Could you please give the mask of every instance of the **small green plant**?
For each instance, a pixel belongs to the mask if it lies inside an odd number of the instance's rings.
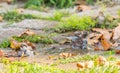
[[[89,60],[94,60],[99,57],[97,56],[99,55],[83,55],[85,56],[80,56],[72,57],[64,59],[62,58],[63,59],[59,59],[54,63],[53,64],[53,65],[64,64],[72,63],[77,62]]]
[[[0,48],[6,48],[10,46],[10,42],[7,38],[6,40],[3,40],[0,44]]]
[[[3,17],[3,19],[8,21],[12,23],[14,22],[18,22],[23,20],[26,19],[39,19],[39,17],[34,15],[28,14],[20,14],[16,11],[9,11],[0,15],[4,16]]]
[[[78,17],[80,16],[72,15],[74,16],[70,16],[70,17],[63,20],[58,26],[53,29],[54,30],[58,32],[65,32],[69,31],[82,30],[89,30],[95,26],[96,24],[97,23],[93,20],[92,19],[92,18],[88,16]]]
[[[38,8],[44,6],[48,6],[60,8],[64,8],[68,7],[73,6],[75,0],[35,0],[37,1],[32,0],[28,0],[25,6],[25,8],[28,8],[33,7],[33,6],[37,8],[38,6]]]
[[[50,44],[54,43],[54,40],[50,39],[50,37],[46,36],[33,35],[31,36],[24,36],[20,37],[16,36],[11,37],[13,38],[17,41],[21,42],[25,40],[29,41],[33,43],[37,43]]]
[[[64,11],[56,11],[52,17],[44,18],[48,20],[59,21],[64,17],[66,17],[70,15],[70,13],[66,11],[62,12]]]

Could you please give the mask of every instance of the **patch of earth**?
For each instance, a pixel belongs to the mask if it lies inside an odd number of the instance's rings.
[[[0,28],[0,42],[5,39],[7,39],[11,37],[11,36],[18,35],[22,33],[28,29],[16,28]],[[40,31],[32,30],[33,31],[37,34],[44,34],[45,32],[44,31]]]
[[[101,7],[99,8],[97,8],[87,11],[77,13],[77,15],[82,16],[86,15],[90,16],[94,16],[98,15],[99,11],[103,10],[103,8]],[[118,13],[119,8],[120,10],[120,5],[116,5],[118,6],[114,6],[109,8],[105,8],[104,10],[104,14],[107,15],[108,14],[113,15],[117,15]]]
[[[8,5],[6,2],[2,2],[1,4],[0,2],[0,13],[1,13],[13,10],[17,8],[25,6],[24,5],[24,3],[20,3]]]
[[[63,70],[77,70],[77,68],[76,63],[70,63],[66,64],[61,64],[56,67]]]
[[[28,29],[41,30],[45,28],[50,28],[58,24],[58,22],[54,21],[43,20],[33,19],[26,19],[18,23],[15,23],[9,27],[22,28],[26,29],[27,28]]]

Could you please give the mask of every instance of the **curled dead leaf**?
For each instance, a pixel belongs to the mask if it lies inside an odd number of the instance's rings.
[[[95,51],[99,51],[101,49],[99,47],[95,47],[94,50]]]
[[[86,11],[91,10],[91,8],[85,5],[80,5],[77,7],[77,11]]]
[[[117,54],[120,54],[120,50],[116,49],[118,50],[115,50],[116,55]]]
[[[24,40],[23,43],[25,43],[29,46],[32,47],[33,51],[34,50],[36,49],[36,45],[26,40]]]
[[[114,29],[113,31],[113,35],[112,39],[115,41],[120,38],[120,24],[119,22],[119,26]]]
[[[104,37],[104,35],[100,36],[100,41],[104,49],[105,51],[106,49],[106,51],[110,49],[112,45],[111,46],[110,42],[107,41]]]
[[[78,62],[76,65],[79,71],[80,70],[85,68],[85,63],[83,62]]]
[[[109,63],[106,59],[105,57],[101,56],[97,58],[97,64],[100,65],[108,65]]]
[[[94,67],[94,62],[92,61],[86,61],[85,64],[85,68],[90,68]]]
[[[97,32],[103,35],[106,40],[109,41],[112,35],[112,33],[109,33],[109,30],[98,28],[93,28],[92,31]]]
[[[25,36],[29,36],[34,35],[36,34],[32,31],[28,29],[29,30],[27,30],[23,33],[18,36],[20,37]]]
[[[78,54],[68,53],[60,53],[59,56],[59,58],[66,58],[76,56]]]
[[[10,48],[12,48],[14,50],[19,50],[20,48],[21,43],[18,42],[13,39],[11,39],[10,42]]]

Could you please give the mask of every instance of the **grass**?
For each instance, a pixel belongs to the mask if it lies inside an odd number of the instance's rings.
[[[70,16],[70,13],[67,11],[62,12],[64,11],[56,11],[52,17],[45,18],[45,19],[49,20],[58,21],[62,21],[60,20],[64,17],[66,17]]]
[[[24,36],[20,37],[16,36],[11,37],[17,41],[22,42],[24,40],[25,40],[29,41],[33,43],[37,43],[50,44],[54,43],[54,39],[53,41],[49,36],[50,35],[46,36],[34,35],[30,36]]]
[[[110,65],[101,65],[103,66],[99,65],[101,66],[95,65],[94,67],[81,70],[77,70],[76,68],[72,70],[64,70],[57,68],[56,68],[53,66],[44,65],[40,65],[36,63],[32,63],[22,62],[14,61],[16,62],[10,62],[6,59],[2,59],[1,62],[2,63],[5,65],[3,67],[5,68],[1,71],[3,72],[6,73],[119,73],[120,69],[120,67],[114,64]],[[80,55],[81,59],[79,59],[79,61],[94,60],[98,57],[96,55],[94,56],[86,55],[81,57]]]
[[[29,14],[21,14],[16,11],[9,11],[7,12],[0,15],[2,15],[4,20],[8,21],[9,23],[18,22],[19,22],[25,19],[39,19],[39,16],[37,16]]]
[[[64,64],[72,63],[77,62],[89,60],[94,60],[99,56],[97,55],[85,55],[83,56],[79,56],[71,57],[64,59],[59,59],[54,63],[53,64],[53,65]]]
[[[79,56],[80,55],[73,57],[65,58],[64,60],[64,58],[56,60],[52,65],[53,66],[55,66],[61,64],[65,64],[78,62],[83,61],[92,61],[90,60],[95,61],[96,61],[96,59],[100,56],[96,55],[91,55],[87,54],[89,55]],[[116,61],[119,60],[115,57],[111,55],[104,55],[108,61]]]
[[[92,20],[92,18],[88,16],[78,17],[80,16],[73,15],[68,18],[62,20],[61,22],[57,27],[53,28],[54,31],[61,32],[73,31],[80,30],[89,30],[95,26],[96,25],[96,21]]]
[[[25,40],[29,41],[33,43],[37,43],[48,44],[52,44],[56,42],[50,38],[52,35],[52,34],[50,35],[42,36],[38,35],[26,36],[19,37],[17,36],[13,36],[12,38],[19,42],[23,42]],[[3,40],[0,44],[0,48],[5,48],[10,47],[10,40],[8,38],[7,40]],[[54,35],[55,34],[53,34],[53,35]]]
[[[10,41],[7,39],[6,39],[1,42],[3,43],[0,43],[0,48],[6,48],[10,46]]]
[[[76,0],[38,0],[34,1],[32,0],[28,0],[25,6],[25,8],[32,8],[30,7],[38,8],[47,6],[52,7],[61,8],[65,8],[73,6],[74,3],[72,3]]]
[[[19,22],[25,19],[37,19],[46,20],[59,21],[64,17],[66,17],[70,15],[70,13],[66,11],[56,11],[53,15],[53,16],[44,17],[40,15],[27,14],[23,14],[19,13],[15,10],[11,11],[9,11],[5,13],[1,13],[0,15],[2,15],[4,20],[8,21],[9,24],[11,24],[15,22]]]

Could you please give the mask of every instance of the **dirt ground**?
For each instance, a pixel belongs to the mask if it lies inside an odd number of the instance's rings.
[[[46,34],[50,33],[43,30],[41,30],[47,27],[51,28],[52,27],[58,24],[60,22],[55,21],[43,20],[30,19],[26,19],[22,21],[17,23],[13,23],[12,25],[7,25],[7,22],[6,21],[0,22],[0,42],[6,38],[8,38],[14,35],[17,35],[23,32],[27,29],[29,29],[33,31],[37,34],[43,35]],[[90,50],[92,49],[85,51],[87,50],[73,50],[68,48],[71,47],[67,45],[63,45],[55,44],[49,45],[37,44],[37,55],[30,57],[26,57],[21,59],[20,61],[35,62],[39,63],[40,64],[45,64],[49,65],[53,63],[56,60],[47,58],[52,55],[53,57],[54,55],[56,59],[57,58],[59,53],[60,53],[64,51],[76,52],[81,55],[88,54],[98,54],[102,55],[104,52],[105,51],[96,51]],[[5,3],[0,3],[0,13],[8,11],[13,10],[16,8],[22,7],[24,5],[18,4],[12,5],[8,5]],[[52,12],[52,9],[49,13],[45,12],[40,12],[36,10],[31,10],[25,9],[24,14],[33,14],[47,16],[52,16],[54,11],[54,9]],[[88,15],[93,16],[98,14],[98,12],[102,9],[100,8],[95,8],[92,10],[78,13],[76,14],[80,16],[84,15]],[[116,6],[113,7],[109,8],[108,7],[105,11],[105,14],[116,15],[117,15],[117,11],[120,7],[120,5]],[[69,63],[71,64],[67,64],[56,66],[57,67],[61,69],[69,70],[70,69],[77,69],[75,63]],[[70,34],[66,34],[66,33],[64,34],[60,34],[53,39],[59,40],[57,41],[60,42],[63,38],[63,40]],[[51,50],[52,46],[54,46],[57,48],[53,50]],[[74,12],[72,9],[68,9],[69,11]],[[119,55],[114,55],[117,57],[119,57]],[[2,67],[1,63],[0,65],[0,69]],[[0,49],[4,50],[3,48]],[[62,49],[62,50],[60,49],[61,47]],[[8,50],[10,50],[9,48]]]

